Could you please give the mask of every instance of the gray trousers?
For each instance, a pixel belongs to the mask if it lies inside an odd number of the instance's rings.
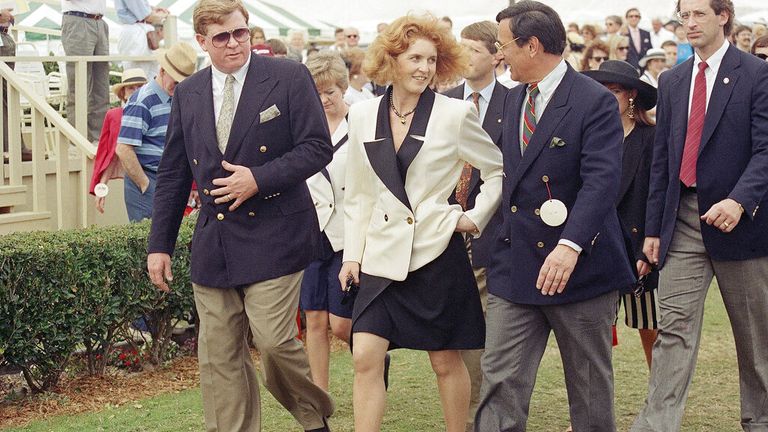
[[[683,191],[681,197],[675,229],[665,264],[661,271],[658,292],[658,304],[660,313],[659,334],[653,348],[653,357],[647,401],[630,431],[680,431],[685,404],[696,363],[700,341],[705,301],[708,289],[714,276],[717,280],[734,335],[739,368],[741,403],[741,422],[743,430],[751,432],[768,431],[768,257],[739,261],[712,261],[705,249],[701,235],[697,194]],[[740,222],[748,223],[745,215]]]
[[[82,56],[109,55],[109,39],[107,23],[102,19],[97,20],[93,19],[68,15],[62,15],[61,35],[62,45],[67,56]],[[98,140],[105,115],[109,105],[109,64],[105,62],[89,62],[87,66],[87,82],[86,87],[87,93],[88,139],[92,142]],[[75,75],[76,63],[68,62],[66,66],[68,85],[67,116],[69,122],[74,126],[76,121],[75,109],[77,102],[75,95]]]
[[[612,328],[618,296],[617,292],[611,292],[585,301],[562,305],[546,306],[518,305],[489,293],[487,315],[486,346],[482,361],[483,379],[480,402],[475,420],[475,432],[520,432],[526,430],[530,401],[539,365],[547,344],[550,332],[554,332],[562,358],[573,430],[577,432],[612,432],[616,431],[613,405],[614,395],[612,362]]]

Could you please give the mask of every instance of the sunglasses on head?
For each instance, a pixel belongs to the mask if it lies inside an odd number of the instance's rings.
[[[229,42],[231,38],[234,38],[236,42],[241,43],[245,42],[250,40],[250,30],[246,27],[242,27],[226,31],[221,32],[214,35],[210,37],[212,43],[215,48],[221,48],[226,46]]]
[[[763,53],[756,53],[755,56],[757,56],[759,59],[764,60],[768,59],[768,55]]]

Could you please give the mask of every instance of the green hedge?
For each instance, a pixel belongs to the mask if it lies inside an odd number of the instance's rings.
[[[21,368],[30,387],[35,392],[48,390],[55,386],[77,347],[85,347],[88,369],[92,373],[99,373],[103,369],[119,330],[138,317],[144,315],[151,327],[153,339],[148,349],[151,362],[157,363],[163,359],[169,344],[173,322],[180,319],[188,319],[193,303],[189,273],[189,248],[195,219],[188,217],[182,225],[172,263],[174,277],[171,294],[160,293],[149,281],[146,270],[146,249],[150,222],[110,227],[94,227],[90,229],[50,232],[16,233],[0,237],[0,360]]]

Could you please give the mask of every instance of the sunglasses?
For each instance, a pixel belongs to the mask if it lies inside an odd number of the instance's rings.
[[[768,55],[766,54],[760,53],[756,53],[755,56],[757,56],[759,59],[764,60],[768,59]]]
[[[595,61],[602,62],[606,61],[610,58],[607,56],[592,56],[591,59]]]
[[[355,34],[351,34],[346,36],[348,38],[357,38],[360,36]]]
[[[231,38],[234,38],[236,42],[243,43],[250,40],[250,30],[246,27],[243,27],[221,32],[209,37],[212,43],[215,48],[221,48],[226,46],[229,42]]]

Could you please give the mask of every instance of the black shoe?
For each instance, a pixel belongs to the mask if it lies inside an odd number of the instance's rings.
[[[310,430],[306,430],[305,432],[331,432],[330,428],[327,421],[327,418],[323,418],[324,427],[323,425],[323,427]]]
[[[385,353],[384,366],[384,374],[383,372],[384,378],[385,390],[387,390],[389,385],[389,371],[391,358],[389,353]]]

